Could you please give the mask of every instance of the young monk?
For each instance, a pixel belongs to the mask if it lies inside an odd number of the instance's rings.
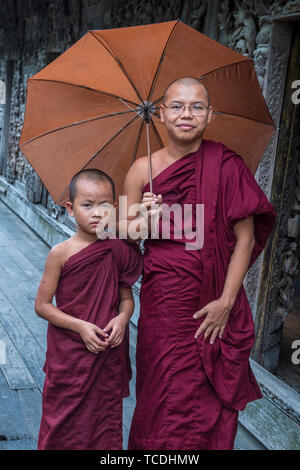
[[[46,374],[43,392],[43,410],[38,442],[38,450],[94,450],[101,449],[122,450],[122,399],[129,395],[129,381],[131,377],[128,337],[128,322],[135,308],[131,288],[142,272],[142,258],[139,248],[119,239],[99,239],[96,232],[97,226],[103,216],[103,205],[108,204],[116,208],[114,183],[107,174],[98,170],[88,169],[77,173],[71,180],[68,200],[66,207],[70,215],[75,217],[77,225],[77,234],[52,248],[47,258],[44,273],[36,296],[35,309],[37,314],[48,321],[46,362],[43,369]],[[56,306],[51,303],[55,294]]]

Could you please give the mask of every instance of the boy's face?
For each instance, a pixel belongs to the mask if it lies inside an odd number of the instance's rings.
[[[109,211],[112,207],[116,208],[117,204],[113,200],[113,195],[111,186],[108,181],[97,181],[89,180],[86,178],[81,178],[76,183],[76,195],[73,204],[70,202],[66,202],[66,207],[70,215],[75,217],[76,222],[79,228],[85,232],[91,234],[96,234],[96,230],[99,223],[104,217],[107,217]]]

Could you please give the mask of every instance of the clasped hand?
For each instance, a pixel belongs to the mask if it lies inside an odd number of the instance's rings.
[[[92,323],[84,321],[80,328],[79,333],[87,348],[90,352],[97,353],[104,350],[109,346],[113,348],[119,346],[122,341],[125,331],[126,326],[128,322],[124,315],[121,313],[109,321],[105,328],[101,329],[96,325]],[[103,337],[104,340],[100,339],[99,336]],[[107,333],[111,330],[110,334]]]
[[[204,340],[211,334],[210,340],[210,344],[213,344],[217,336],[222,337],[228,318],[232,306],[229,305],[228,302],[220,297],[220,298],[210,302],[201,309],[194,314],[192,318],[198,319],[205,315],[206,317],[198,329],[194,337],[197,338],[204,332]]]

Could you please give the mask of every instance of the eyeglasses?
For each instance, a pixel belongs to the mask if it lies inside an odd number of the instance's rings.
[[[190,113],[194,116],[201,116],[205,115],[207,110],[210,107],[205,105],[194,103],[196,104],[189,105],[185,105],[177,103],[175,103],[168,106],[164,104],[163,105],[164,107],[170,110],[169,112],[174,115],[178,115],[182,114],[185,110],[187,108],[189,109]]]

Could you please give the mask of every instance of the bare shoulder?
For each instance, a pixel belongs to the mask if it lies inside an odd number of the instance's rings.
[[[147,162],[148,157],[140,157],[132,164],[127,173],[124,183],[124,193],[127,194],[137,191],[140,192],[145,184],[147,178],[148,168],[148,160]]]
[[[74,241],[72,236],[71,238],[59,243],[51,248],[47,259],[51,264],[55,264],[58,266],[62,267],[74,249]]]
[[[147,156],[143,156],[134,161],[134,162],[131,166],[127,174],[128,177],[133,178],[138,178],[138,182],[139,181],[143,182],[143,180],[146,174],[147,176],[148,162],[148,158]]]
[[[128,180],[138,182],[143,188],[149,181],[149,169],[148,156],[144,156],[137,159],[132,165],[129,170],[127,174]],[[152,172],[154,177],[160,170],[160,169],[163,164],[163,149],[159,149],[151,154]]]

